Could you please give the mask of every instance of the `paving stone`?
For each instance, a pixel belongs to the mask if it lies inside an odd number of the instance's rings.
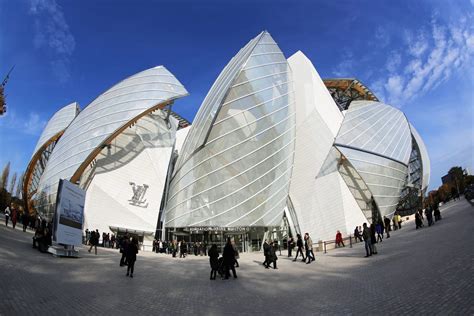
[[[413,222],[405,223],[401,230],[392,233],[392,237],[377,245],[379,254],[366,259],[363,244],[332,250],[326,254],[316,253],[316,262],[307,265],[301,262],[293,262],[282,253],[278,261],[279,270],[265,270],[261,264],[263,257],[261,253],[241,254],[237,280],[209,280],[209,258],[191,255],[183,259],[152,253],[139,253],[133,279],[125,277],[126,269],[119,266],[120,255],[117,250],[99,249],[97,257],[81,247],[79,259],[56,258],[30,248],[32,234],[0,226],[0,315],[28,315],[49,314],[58,315],[111,314],[210,315],[242,315],[265,314],[283,315],[346,314],[375,314],[426,315],[430,314],[473,315],[474,275],[473,271],[474,253],[473,241],[474,207],[462,200],[446,204],[442,208],[443,220],[430,227],[415,230]]]

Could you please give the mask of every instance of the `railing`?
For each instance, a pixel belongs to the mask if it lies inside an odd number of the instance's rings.
[[[352,248],[353,244],[353,239],[355,244],[356,242],[357,244],[357,240],[354,236],[350,235],[348,237],[342,238],[342,240],[345,245],[346,241],[349,241],[349,247]],[[336,241],[334,240],[332,241],[323,241],[323,247],[324,253],[327,253],[327,245],[336,244]],[[333,248],[337,248],[337,244],[336,246]]]

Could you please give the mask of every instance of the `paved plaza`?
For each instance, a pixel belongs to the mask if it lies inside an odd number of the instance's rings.
[[[264,256],[254,253],[241,255],[238,279],[210,281],[208,258],[191,256],[181,259],[150,253],[140,253],[135,268],[135,279],[125,277],[125,268],[119,267],[120,255],[117,250],[100,249],[96,257],[81,248],[79,259],[55,258],[47,254],[42,254],[30,247],[32,234],[0,226],[0,315],[21,314],[148,314],[171,315],[275,314],[280,315],[349,314],[421,314],[472,315],[474,291],[473,276],[474,247],[473,243],[474,207],[463,199],[441,207],[443,220],[431,227],[415,230],[413,222],[405,223],[401,230],[393,232],[392,238],[377,244],[379,255],[365,258],[362,244],[330,251],[326,254],[316,253],[316,262],[308,265],[289,260],[283,252],[278,261],[279,270],[265,270],[261,264]]]

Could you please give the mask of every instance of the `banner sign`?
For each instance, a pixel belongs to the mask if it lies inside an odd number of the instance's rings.
[[[55,220],[55,230],[54,239],[58,244],[73,245],[82,245],[82,233],[85,199],[85,191],[81,189],[76,185],[66,180],[61,179],[59,185],[56,203]]]
[[[214,232],[246,232],[250,231],[250,227],[229,227],[213,226],[209,226],[199,227],[196,226],[192,227],[187,227],[183,229],[184,231],[197,232],[209,231]]]

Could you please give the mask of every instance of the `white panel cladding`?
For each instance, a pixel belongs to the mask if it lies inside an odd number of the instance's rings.
[[[305,123],[310,124],[311,119],[304,119],[315,111],[324,122],[321,127],[328,129],[335,138],[342,124],[343,116],[330,94],[319,74],[309,59],[300,51],[288,58],[288,61],[292,70],[295,90],[296,110],[297,108],[296,119],[297,130]]]
[[[303,233],[310,230],[313,237],[326,238],[333,233],[334,225],[341,231],[345,230],[344,206],[340,195],[335,192],[340,192],[337,174],[326,177],[324,181],[316,178],[332,147],[336,135],[342,122],[343,117],[311,62],[303,53],[298,52],[288,59],[293,75],[295,94],[296,128],[295,151],[293,174],[290,186],[290,196]],[[330,194],[334,201],[325,200],[321,194],[325,195]],[[325,185],[331,186],[330,193],[325,191]],[[331,231],[330,235],[326,230],[327,226]],[[332,212],[332,214],[325,214],[325,212]],[[332,221],[336,221],[333,226]]]
[[[429,185],[430,177],[430,161],[427,150],[426,146],[423,141],[423,140],[417,131],[411,123],[410,127],[412,135],[416,142],[420,152],[421,158],[423,175],[422,176],[422,190],[426,190]]]
[[[391,216],[395,212],[402,190],[406,183],[408,170],[407,166],[392,160],[362,151],[339,146],[336,146],[341,152],[350,162],[361,176],[373,195],[375,201],[380,211],[381,216]]]
[[[372,152],[386,156],[408,165],[411,151],[411,135],[408,122],[404,114],[399,110],[393,107],[379,102],[369,101],[353,101],[346,114],[335,143]]]
[[[351,234],[356,225],[362,225],[366,220],[363,214],[339,173],[336,171],[319,178],[315,179],[314,185],[311,186],[312,192],[308,194],[306,200],[302,200],[294,204],[295,209],[299,209],[298,219],[302,233],[308,232],[315,243],[321,240],[334,240],[337,230],[340,230],[344,236]]]
[[[157,66],[134,75],[120,82],[102,94],[83,110],[69,126],[56,146],[43,175],[40,181],[39,190],[41,200],[37,208],[40,212],[50,216],[54,208],[55,198],[59,179],[69,179],[90,154],[109,137],[134,118],[147,111],[159,104],[170,101],[187,95],[188,93],[178,80],[163,66]]]
[[[213,86],[228,86],[225,96],[217,106],[205,100],[202,107],[212,107],[211,111],[201,108],[200,112],[210,114],[213,120],[205,145],[186,159],[179,160],[177,170],[171,182],[169,198],[165,218],[167,227],[204,226],[266,226],[275,225],[280,222],[285,208],[292,168],[294,145],[294,108],[291,72],[286,60],[276,44],[267,32],[264,32],[246,46],[253,45],[245,58],[237,64],[239,68],[232,79],[224,78],[221,74]],[[184,144],[184,150],[195,145],[193,139],[199,137],[196,120]],[[230,62],[234,66],[234,61],[241,53]]]
[[[93,173],[93,177],[87,191],[85,209],[85,228],[108,232],[110,226],[124,229],[142,231],[154,233],[155,231],[171,155],[175,141],[177,122],[174,118],[170,118],[170,129],[163,119],[166,115],[158,111],[142,118],[132,127],[128,128],[112,142],[110,148],[104,148],[98,156]],[[133,187],[147,186],[145,193],[140,199],[139,203],[133,203],[132,198],[134,194]]]
[[[179,153],[182,151],[183,145],[187,136],[191,129],[191,126],[188,126],[188,127],[180,129],[176,132],[176,137],[175,150],[179,151],[177,152]]]
[[[69,125],[79,112],[79,107],[78,103],[74,102],[65,106],[55,113],[48,122],[41,135],[37,143],[32,156],[36,153],[41,146],[42,146],[55,135],[63,130]]]

